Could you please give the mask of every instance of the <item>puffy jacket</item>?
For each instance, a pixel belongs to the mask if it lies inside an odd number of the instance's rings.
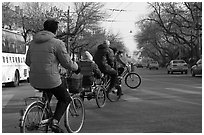
[[[57,39],[56,39],[54,34],[48,31],[41,31],[35,35],[33,41],[31,41],[26,57],[26,62],[25,62],[30,68],[29,77],[30,85],[36,88],[46,89],[53,88],[59,86],[62,82],[60,78],[61,78],[59,72],[59,64],[63,67],[70,70],[76,70],[78,69],[78,65],[74,62],[71,59],[68,53],[67,52],[65,45],[61,40]]]
[[[113,49],[111,49],[105,44],[101,44],[100,46],[99,44],[97,51],[95,52],[94,59],[93,59],[98,66],[99,68],[103,73],[112,70],[110,69],[114,67],[114,54],[112,50]]]
[[[94,78],[97,78],[98,79],[102,77],[102,74],[98,67],[96,63],[93,62],[95,61],[85,60],[80,60],[78,63],[79,66],[81,70],[81,72],[80,72],[83,76],[83,83],[82,81],[83,86],[89,86],[93,84]]]

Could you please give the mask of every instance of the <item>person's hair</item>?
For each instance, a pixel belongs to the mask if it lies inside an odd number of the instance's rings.
[[[110,45],[110,41],[109,40],[105,40],[103,43],[105,44]]]
[[[49,19],[45,21],[43,27],[44,25],[44,30],[50,31],[51,32],[55,34],[58,28],[58,24],[59,22],[53,19]]]
[[[118,54],[122,54],[123,52],[124,51],[120,50],[119,49]]]
[[[113,51],[115,55],[117,52],[117,48],[115,47],[110,47]]]

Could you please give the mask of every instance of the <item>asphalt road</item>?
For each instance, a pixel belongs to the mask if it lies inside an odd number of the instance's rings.
[[[189,74],[167,74],[166,69],[153,70],[149,70],[145,68],[140,68],[135,71],[140,74],[142,81],[141,86],[136,89],[130,89],[123,85],[124,96],[117,102],[111,102],[107,101],[106,105],[102,108],[98,109],[94,99],[90,100],[85,100],[86,116],[84,125],[81,131],[83,133],[202,133],[202,77],[193,77]],[[19,110],[25,107],[23,99],[29,96],[39,95],[27,82],[22,82],[18,88],[8,87],[2,87],[2,133],[19,133]],[[52,105],[56,103],[54,99]],[[63,119],[61,124],[63,127]]]

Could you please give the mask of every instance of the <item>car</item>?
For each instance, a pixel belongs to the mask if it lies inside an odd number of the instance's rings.
[[[189,73],[188,72],[188,64],[183,60],[171,60],[169,64],[167,66],[167,71],[168,75],[169,73],[173,74],[173,72],[181,72],[182,75],[185,71],[185,74]]]
[[[143,66],[141,62],[138,62],[136,65],[137,68],[143,68]]]
[[[150,63],[149,61],[148,67],[150,70],[154,68],[154,69],[158,70],[159,69],[159,65],[157,61],[151,61]]]
[[[194,76],[198,75],[202,75],[202,59],[199,59],[196,63],[196,64],[191,67],[191,75]]]

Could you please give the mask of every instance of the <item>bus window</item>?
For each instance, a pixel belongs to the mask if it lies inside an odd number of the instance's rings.
[[[6,60],[8,64],[8,57],[6,57]]]
[[[15,61],[17,64],[18,60],[17,62],[17,57],[15,57]]]
[[[5,63],[5,57],[3,55],[3,63]]]

